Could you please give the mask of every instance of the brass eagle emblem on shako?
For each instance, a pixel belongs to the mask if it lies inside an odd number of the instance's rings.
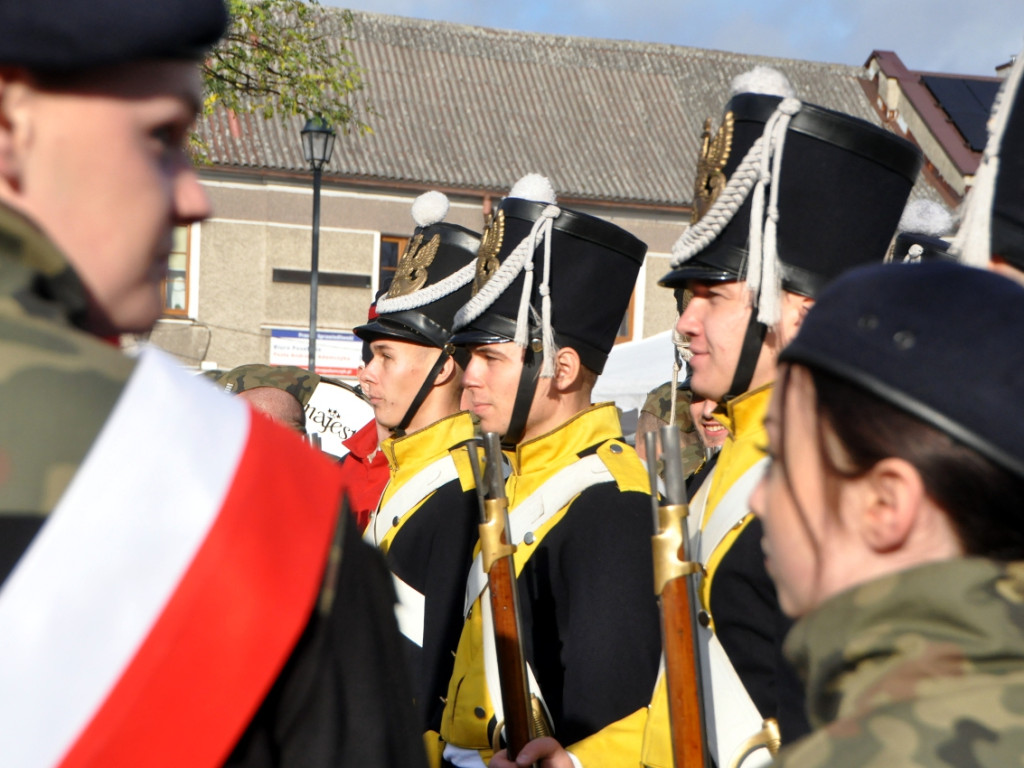
[[[500,262],[497,257],[503,242],[505,222],[503,210],[499,210],[497,214],[489,225],[485,229],[482,235],[477,257],[476,272],[472,293],[476,295],[500,266]]]
[[[440,234],[435,234],[424,246],[422,234],[417,234],[409,242],[405,251],[399,260],[387,297],[394,298],[406,295],[422,288],[428,279],[428,268],[434,260],[438,252],[441,241]]]
[[[727,112],[719,129],[712,138],[711,132],[712,120],[707,118],[701,138],[701,152],[698,162],[695,182],[691,223],[695,223],[703,217],[715,202],[727,183],[723,170],[730,156],[734,127],[734,116],[732,112]]]

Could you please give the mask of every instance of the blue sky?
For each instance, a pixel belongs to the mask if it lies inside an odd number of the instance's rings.
[[[992,76],[994,69],[1024,48],[1024,2],[1020,0],[631,0],[524,0],[502,3],[486,0],[320,0],[325,5],[507,29],[674,44],[747,53],[858,65],[864,64],[873,49],[894,50],[909,69]]]

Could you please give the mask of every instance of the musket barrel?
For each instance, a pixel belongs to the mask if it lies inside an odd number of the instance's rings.
[[[485,491],[489,499],[504,497],[504,478],[501,469],[502,465],[501,458],[502,454],[500,440],[500,436],[495,432],[486,432],[483,437],[485,452],[488,459],[485,474]]]
[[[661,529],[659,495],[657,468],[657,434],[652,430],[644,434],[647,462],[647,466],[650,486],[651,500],[653,515],[654,529],[657,533]]]
[[[685,504],[687,500],[685,478],[681,470],[682,460],[678,426],[666,425],[660,428],[662,456],[665,468],[664,477],[666,501],[671,504]]]

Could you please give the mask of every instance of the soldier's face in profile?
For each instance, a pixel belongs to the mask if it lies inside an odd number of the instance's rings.
[[[40,82],[29,75],[13,76],[4,82],[11,155],[4,168],[4,198],[40,225],[67,257],[90,293],[90,329],[102,333],[149,330],[162,311],[161,281],[166,273],[173,228],[205,218],[211,209],[185,149],[201,96],[199,70],[192,61],[155,61],[122,65]]]
[[[713,414],[717,406],[715,402],[702,398],[694,398],[690,404],[691,417],[702,445],[709,448],[715,448],[720,447],[724,444],[728,434],[726,428],[714,418]]]
[[[495,432],[503,436],[507,433],[523,367],[524,351],[513,342],[478,345],[470,348],[470,359],[463,376],[463,406],[479,418],[482,432]]]
[[[370,343],[372,357],[361,373],[360,380],[363,391],[374,410],[374,418],[380,424],[390,429],[398,427],[423,383],[441,352],[438,348],[390,338],[379,338]],[[410,432],[422,426],[416,419],[422,414],[418,413],[407,427]]]
[[[717,282],[692,280],[687,283],[689,299],[676,324],[676,330],[689,338],[692,357],[688,362],[691,372],[691,387],[696,395],[717,402],[728,393],[738,362],[751,309],[744,286],[737,282]]]

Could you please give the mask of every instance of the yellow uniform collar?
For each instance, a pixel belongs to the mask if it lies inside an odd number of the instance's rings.
[[[531,472],[536,468],[561,466],[576,460],[580,451],[613,438],[622,437],[622,432],[617,410],[612,402],[593,405],[577,414],[554,430],[518,445],[510,457],[514,473],[521,473],[526,466]]]
[[[732,399],[724,406],[720,406],[713,414],[714,418],[728,430],[730,439],[738,440],[749,434],[762,428],[764,415],[767,409],[774,383],[774,381]]]
[[[381,447],[388,461],[392,474],[415,472],[434,461],[454,446],[473,438],[474,428],[471,415],[464,411],[453,414],[409,435],[398,438],[387,438]]]

